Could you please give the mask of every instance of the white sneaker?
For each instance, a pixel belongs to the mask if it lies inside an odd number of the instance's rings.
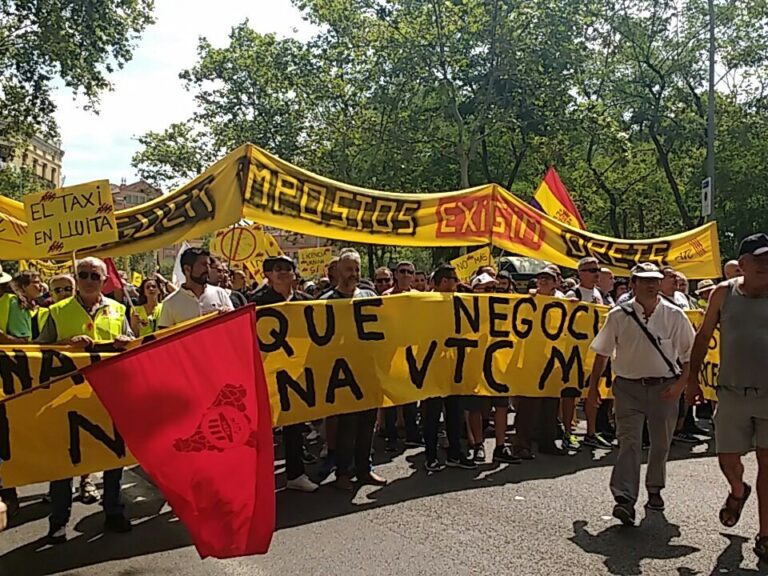
[[[290,489],[305,492],[312,492],[316,491],[319,487],[319,485],[311,481],[308,476],[304,474],[293,480],[288,480],[286,485],[287,489]]]
[[[317,441],[320,437],[319,433],[316,429],[312,428],[310,432],[307,434],[306,439],[309,442],[313,442]]]

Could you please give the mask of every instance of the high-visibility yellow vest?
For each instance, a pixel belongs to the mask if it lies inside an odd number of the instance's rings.
[[[160,315],[162,307],[162,303],[158,303],[153,311],[152,315],[148,315],[144,305],[139,305],[134,307],[140,319],[141,323],[138,336],[144,337],[153,333],[157,330],[157,325]]]
[[[100,307],[94,318],[90,317],[76,297],[71,297],[52,305],[49,309],[49,313],[55,324],[59,341],[65,341],[79,335],[86,335],[97,341],[111,341],[123,333],[123,327],[125,320],[125,306],[106,297],[107,305]]]
[[[10,308],[12,300],[17,297],[13,294],[5,294],[0,297],[0,328],[3,332],[7,332],[8,325],[10,313]]]
[[[50,314],[49,309],[42,307],[38,307],[33,317],[33,322],[35,322],[37,326],[37,333],[39,334],[42,330]]]

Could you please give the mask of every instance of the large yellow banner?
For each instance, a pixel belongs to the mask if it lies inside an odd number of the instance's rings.
[[[230,226],[243,217],[258,223],[305,234],[352,242],[392,244],[403,246],[467,246],[491,244],[517,254],[534,257],[572,268],[582,256],[593,256],[619,274],[626,274],[637,262],[648,261],[672,266],[694,279],[719,277],[720,252],[714,223],[675,236],[646,240],[623,240],[604,237],[569,227],[538,211],[499,186],[492,184],[455,192],[421,194],[374,191],[337,182],[298,168],[252,145],[245,145],[224,158],[183,188],[138,207],[117,212],[118,241],[99,246],[89,253],[104,256],[119,256],[163,247],[187,238],[201,236]],[[0,259],[23,259],[36,257],[25,224],[22,204],[0,196]]]
[[[269,391],[273,422],[277,426],[308,421],[357,410],[407,403],[430,397],[458,394],[475,395],[580,396],[585,393],[593,358],[588,348],[608,308],[555,299],[520,295],[412,293],[395,296],[351,301],[291,302],[258,310],[258,334]],[[8,487],[98,471],[133,462],[109,417],[87,383],[80,377],[53,383],[49,389],[33,391],[0,404],[0,475]],[[0,347],[0,376],[5,397],[25,392],[106,356],[50,347]],[[713,398],[719,359],[716,338],[701,376],[708,397]],[[702,314],[691,313],[697,323]]]

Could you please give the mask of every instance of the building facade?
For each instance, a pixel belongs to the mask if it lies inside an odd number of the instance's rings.
[[[10,147],[5,148],[6,152],[4,156],[2,146],[0,146],[0,167],[7,164],[21,168],[27,168],[37,176],[49,183],[52,189],[62,187],[62,162],[64,153],[58,142],[52,142],[36,136],[31,139],[26,148],[19,148],[12,158],[10,154]]]

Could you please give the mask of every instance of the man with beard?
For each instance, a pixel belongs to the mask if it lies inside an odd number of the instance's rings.
[[[225,312],[233,310],[233,306],[229,296],[225,290],[217,286],[212,286],[207,283],[210,273],[210,253],[202,248],[193,247],[186,249],[179,260],[185,277],[185,281],[182,286],[167,297],[163,302],[163,308],[158,323],[158,328],[167,328],[188,320],[216,311]]]

